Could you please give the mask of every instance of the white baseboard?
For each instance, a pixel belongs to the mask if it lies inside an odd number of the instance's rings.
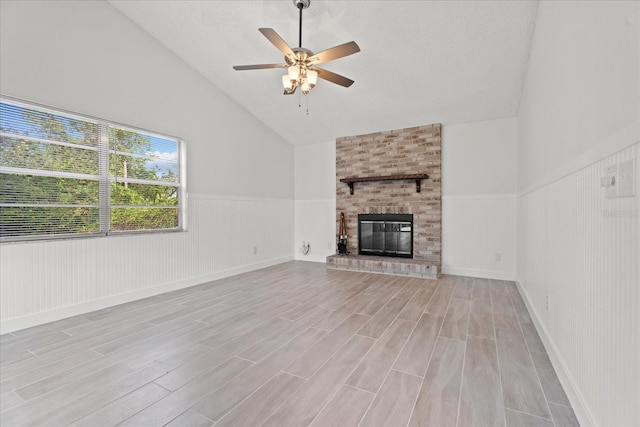
[[[298,261],[306,261],[322,263],[326,263],[326,259],[328,255],[310,255],[306,256],[299,254],[295,256],[295,260]]]
[[[149,297],[232,276],[251,271],[294,260],[293,256],[286,256],[252,264],[178,281],[126,293],[114,295],[80,304],[6,320],[0,322],[0,334],[12,332],[82,314]]]
[[[515,281],[542,341],[558,377],[571,404],[575,414],[581,426],[597,426],[597,423],[575,381],[567,368],[566,364],[553,340],[528,296],[519,279],[517,277]]]
[[[471,277],[493,279],[500,280],[515,281],[515,273],[509,272],[489,270],[474,269],[464,268],[450,267],[442,266],[442,273],[444,274]]]

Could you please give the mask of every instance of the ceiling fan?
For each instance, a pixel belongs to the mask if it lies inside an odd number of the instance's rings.
[[[285,95],[293,94],[299,86],[303,94],[307,94],[316,84],[318,78],[346,87],[351,86],[355,81],[317,66],[319,64],[337,59],[359,52],[361,48],[353,41],[330,48],[316,54],[302,47],[302,11],[310,6],[310,0],[292,0],[299,12],[299,44],[298,48],[291,48],[272,28],[259,28],[260,32],[275,46],[284,54],[285,63],[232,66],[236,70],[251,70],[277,68],[287,68],[287,74],[281,77]]]

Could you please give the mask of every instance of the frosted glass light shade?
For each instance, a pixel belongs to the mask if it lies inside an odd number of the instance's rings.
[[[312,70],[308,70],[306,74],[306,80],[311,87],[315,86],[317,81],[318,74],[317,72]]]
[[[299,78],[299,68],[296,66],[291,66],[289,67],[288,68],[288,73],[289,79],[293,81],[297,81]]]
[[[282,81],[284,89],[287,90],[287,91],[292,89],[293,85],[293,83],[288,74],[286,74],[282,76]]]

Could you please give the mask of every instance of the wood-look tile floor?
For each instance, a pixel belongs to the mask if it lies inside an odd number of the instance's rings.
[[[0,401],[0,426],[67,426],[327,426],[567,426],[579,425],[514,283],[452,276],[431,280],[325,269],[324,264],[292,262],[1,336]]]

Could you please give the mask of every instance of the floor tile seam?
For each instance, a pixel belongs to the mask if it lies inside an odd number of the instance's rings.
[[[421,380],[424,379],[424,376],[422,376],[407,372],[400,369],[395,368],[391,368],[391,371],[396,371],[396,372],[411,376],[417,378]]]
[[[275,414],[289,401],[297,394],[294,392],[286,399],[274,410],[266,417],[260,425],[261,426],[263,425]],[[344,384],[343,380],[343,384],[339,385],[331,396],[319,411],[313,419],[309,424],[310,426],[324,409],[331,401],[340,388]],[[319,368],[314,373],[314,374],[307,379],[302,378],[305,382],[301,387],[305,386],[314,375],[331,359],[333,355]],[[287,374],[292,375],[296,377],[301,378],[302,377],[285,372]],[[353,371],[348,375],[350,376]]]
[[[465,329],[465,337],[463,338],[458,338],[441,335],[445,338],[466,342],[468,334],[468,329],[470,318],[470,306],[467,315],[467,321]],[[443,317],[443,326],[450,308],[452,300],[454,299],[453,295],[450,300],[449,305],[445,314]]]
[[[402,352],[406,346],[413,332],[417,326],[417,322],[412,322],[414,324],[411,330],[407,335],[401,348],[397,353],[393,360],[389,365],[389,369],[386,375],[384,380],[380,384],[376,392],[375,393],[376,397],[389,376],[397,360]],[[397,314],[394,319],[385,330],[386,333],[389,328],[397,319]],[[378,343],[376,341],[371,348]],[[409,322],[404,320],[402,321]],[[384,333],[380,336],[384,335]]]
[[[22,385],[19,387],[9,391],[19,397],[19,398],[25,402],[29,401],[24,399],[19,395],[14,392],[23,388],[31,386],[41,381],[46,380],[50,378],[68,371],[74,369],[73,366],[63,371],[55,372],[43,377],[39,377],[31,382],[27,384]],[[48,367],[49,365],[63,361],[74,356],[75,355],[69,355],[69,356],[46,364],[38,367],[10,377],[6,378],[2,378],[1,382],[5,382],[12,380],[13,378],[28,374],[40,369]],[[91,350],[87,350],[99,355],[101,354]],[[96,359],[91,359],[85,363],[89,363],[93,360],[98,360]]]
[[[235,379],[240,375],[246,371],[250,366],[247,366],[225,382],[203,394],[199,396],[197,400],[190,406],[178,415],[179,416],[195,407],[197,405],[208,396],[212,394],[221,388]],[[230,357],[223,362],[219,364],[204,373],[208,372],[225,363],[236,356],[235,355]],[[177,389],[173,392],[165,397],[167,397],[176,392],[195,380],[195,377],[194,379],[185,384]],[[197,413],[207,419],[210,419],[195,410],[193,411]]]
[[[194,377],[174,390],[169,390],[173,393],[177,392],[189,385],[200,379],[204,375],[215,369],[220,366],[228,362],[232,359],[236,357],[234,354],[230,356],[225,358],[217,364],[212,366],[208,369],[202,372],[198,375]],[[189,362],[185,362],[185,363],[166,373],[153,380],[153,382],[178,369]],[[203,354],[197,358],[203,357],[206,353]],[[241,374],[244,370],[240,372]]]
[[[5,409],[4,411],[0,412],[0,416],[3,413],[16,408],[23,404],[29,402],[27,401],[26,401],[22,398],[16,393],[13,390],[8,393],[11,394],[17,398],[22,402],[18,404]],[[0,419],[1,421],[1,417]]]
[[[330,332],[332,332],[340,326],[345,320],[354,315],[365,316],[366,316],[366,315],[358,313],[354,310],[353,309],[344,319],[331,329],[326,329],[318,327],[317,324],[325,320],[325,318],[320,319],[318,322],[315,322],[313,327]],[[332,315],[334,313],[339,309],[345,306],[346,306],[347,302],[346,301],[343,305],[335,309],[329,309],[330,311],[331,312],[326,315],[328,316]],[[371,318],[371,316],[367,316],[367,317]]]
[[[156,303],[149,306],[141,306],[137,308],[127,311],[120,313],[109,313],[104,317],[100,319],[94,320],[90,320],[90,323],[86,326],[98,326],[99,328],[109,326],[109,322],[128,321],[127,317],[130,315],[135,318],[133,315],[137,311],[157,309],[159,305],[164,306],[169,305],[162,301]],[[81,329],[81,333],[74,335],[67,332],[75,327],[65,328],[59,331],[72,336],[79,336],[91,333],[93,333],[89,330],[83,332]],[[152,297],[148,297],[138,301],[143,301],[149,298],[154,298]],[[118,315],[125,318],[117,319]],[[109,318],[114,317],[114,320]]]
[[[457,426],[460,419],[460,414],[462,399],[463,388],[465,376],[464,376],[466,361],[468,341],[465,340],[463,355],[463,359],[461,368],[460,382],[459,387],[457,411],[456,412],[456,418],[455,425]],[[443,322],[444,325],[444,319]]]
[[[151,329],[155,327],[159,328],[159,332],[155,333],[151,335],[144,336],[139,339],[132,344],[126,345],[123,347],[113,351],[109,353],[102,353],[95,349],[104,346],[115,341],[123,340],[127,337],[119,337],[107,342],[101,342],[94,346],[88,349],[95,351],[100,354],[107,356],[111,354],[115,354],[128,348],[134,347],[146,341],[156,339],[162,335],[171,336],[178,330],[189,325],[197,322],[193,321],[190,322],[171,327],[167,329],[161,329],[158,327],[162,325],[152,325]],[[188,331],[187,333],[197,331],[202,329],[199,328],[192,331]],[[141,331],[147,331],[150,329],[145,329]],[[135,334],[136,332],[132,333]]]
[[[51,350],[42,352],[35,350],[30,351],[37,356],[44,356],[50,353],[54,353],[57,351],[61,351],[66,347],[61,347]],[[72,346],[81,344],[85,338],[89,337],[90,339],[89,333],[85,334],[70,336],[70,338],[76,338],[80,341],[73,343],[69,344]],[[129,335],[122,336],[118,336],[118,337],[106,342],[101,342],[95,346],[99,346],[107,344],[116,340],[122,339]],[[87,350],[91,350],[94,348],[90,347],[85,349],[81,351]],[[133,332],[128,335],[139,332],[139,331]],[[112,332],[116,334],[116,331]],[[144,322],[140,324],[147,323]],[[156,326],[155,324],[151,326]],[[49,345],[45,346],[45,348]]]
[[[444,314],[430,313],[432,312],[427,311],[429,305],[432,301],[438,290],[442,285],[440,284],[434,291],[431,295],[428,302],[427,303],[424,308],[422,314],[426,313],[429,314],[439,316],[443,316],[443,322],[446,315],[446,309]],[[448,309],[448,304],[447,306],[447,311]]]
[[[497,329],[495,321],[494,307],[493,300],[493,294],[489,291],[491,310],[491,314],[493,326],[494,338],[495,336],[494,345],[494,349],[495,347],[498,375],[498,381],[500,388],[500,393],[502,397],[502,408],[504,425],[506,425],[505,395],[502,376],[502,366],[498,349]]]
[[[52,393],[58,392],[62,389],[69,388],[79,381],[84,379],[84,377],[73,382],[62,385],[37,396],[33,398],[37,399]],[[73,398],[60,407],[66,407],[72,405],[87,396],[94,393],[90,392]],[[126,378],[141,370],[145,369],[153,363],[150,361],[141,366],[140,368],[128,373],[124,377]],[[129,392],[123,396],[102,403],[102,405],[95,410],[101,409],[105,406],[129,394]],[[105,370],[124,362],[117,362],[97,371]],[[106,385],[116,384],[116,380],[108,380]],[[154,381],[156,379],[149,381],[141,386],[142,387]],[[46,415],[56,412],[59,408],[56,408],[53,412],[49,411]],[[74,422],[87,415],[87,414],[71,421]],[[27,401],[27,403],[33,400],[31,399]]]
[[[179,414],[163,425],[163,426],[167,426],[191,410],[191,408],[189,408]],[[194,411],[198,416],[202,417],[211,423],[211,426],[215,425],[217,423],[209,418],[195,411]],[[124,421],[119,424],[118,425],[122,424]]]
[[[492,341],[496,341],[496,339],[494,338],[490,338],[482,336],[471,334],[467,334],[467,338],[471,337],[476,338],[488,340]]]
[[[275,348],[273,350],[254,362],[248,359],[247,360],[251,362],[256,364],[261,362],[292,341],[310,329],[316,329],[320,331],[326,331],[320,328],[316,328],[315,326],[309,326],[304,329],[300,331],[289,339]],[[312,344],[303,351],[303,353],[305,352],[314,345],[328,335],[325,334]],[[297,358],[295,358],[286,365],[288,366],[294,362]],[[242,353],[247,349],[243,349],[240,353]],[[287,372],[285,373],[293,375],[292,373]],[[285,330],[280,332],[287,332]],[[301,354],[297,357],[299,357],[303,354]],[[244,359],[238,356],[239,358]]]
[[[233,357],[237,358],[244,361],[251,363],[251,365],[254,365],[258,363],[256,362],[251,360],[240,356],[237,354],[236,353]]]
[[[334,391],[323,406],[317,413],[313,419],[309,424],[310,427],[315,421],[318,417],[329,404],[337,394],[343,386],[348,385],[354,388],[359,389],[359,388],[345,383],[357,369],[365,358],[366,358],[371,351],[373,347],[377,344],[377,339],[369,348],[365,354],[361,357],[348,374],[344,376],[344,378],[340,384],[336,387]],[[358,425],[360,425],[371,405],[377,396],[377,392],[372,399],[369,406],[365,412],[364,412]]]
[[[73,356],[73,354],[69,354],[61,357],[56,357],[55,359],[45,363],[42,365],[30,368],[19,373],[6,377],[0,374],[1,379],[6,380],[22,375],[26,374],[35,370],[40,369],[53,363],[56,363],[63,360]],[[40,361],[45,355],[37,355],[36,353],[35,358],[29,358],[23,360],[32,360],[34,361],[40,358]],[[89,351],[93,352],[102,356],[101,354],[91,349],[84,349],[79,352]],[[9,368],[13,364],[10,364],[3,367],[5,369]]]
[[[145,407],[136,412],[136,414],[141,411],[154,404],[158,401],[170,395],[171,391],[161,386],[154,381],[156,380],[151,380],[137,388],[115,399],[110,400],[101,402],[101,406],[100,406],[89,413],[80,416],[70,421],[67,420],[65,425],[70,425],[92,414],[101,410],[107,406],[119,400],[124,398],[137,391],[141,388],[145,387],[152,383],[160,387],[169,392],[169,393],[152,402],[148,403]],[[78,399],[74,400],[72,403],[76,402],[84,396],[83,396]],[[125,421],[123,420],[121,423]]]
[[[262,387],[271,381],[276,377],[282,373],[282,371],[279,371],[267,379],[261,384],[253,389],[249,395],[237,402],[229,408],[221,415],[219,419],[215,420],[210,418],[194,409],[194,412],[215,423],[220,422],[223,418],[227,416],[243,403],[258,392]],[[246,369],[239,374],[233,378],[236,378],[246,371]],[[228,383],[232,381],[231,379]],[[218,390],[222,388],[221,386]]]
[[[360,329],[365,326],[364,325],[355,333],[358,335],[368,337],[377,340],[384,335],[393,323],[397,320],[401,320],[414,323],[414,325],[409,335],[409,337],[415,328],[418,322],[417,321],[413,321],[406,319],[399,319],[399,315],[404,307],[408,304],[408,300],[402,308],[401,308],[388,325],[385,329],[381,332],[379,337],[374,337],[366,335],[363,335],[359,333]],[[375,316],[370,316],[369,320],[366,321],[368,322],[372,318]],[[383,306],[376,314],[385,307]],[[404,349],[404,344],[403,347]]]
[[[469,298],[468,302],[467,319],[465,330],[465,342],[469,334],[470,319],[471,311],[471,301]]]
[[[538,415],[532,414],[528,412],[513,408],[505,406],[505,410],[508,409],[512,411],[516,412],[533,417],[544,420],[551,421],[553,422],[553,419],[551,413],[550,413],[548,418]]]
[[[119,361],[112,360],[107,363],[107,365],[99,369],[86,374],[79,378],[74,379],[70,382],[59,385],[43,393],[38,394],[32,398],[27,400],[23,398],[27,403],[43,397],[70,387],[90,376],[118,365],[128,363],[133,356],[129,357]],[[36,381],[35,383],[24,386],[14,390],[14,392],[30,386],[39,382],[60,374],[58,373],[44,379]],[[94,359],[85,363],[87,365],[94,361],[101,360],[103,359]],[[147,362],[139,369],[144,369],[151,362]],[[97,352],[96,353],[101,355],[101,353]],[[106,358],[108,356],[102,355]],[[109,381],[110,384],[113,381]]]
[[[330,356],[305,380],[307,380],[311,378],[325,366],[354,336],[359,336],[359,337],[371,339],[375,341],[365,355],[361,360],[362,361],[366,356],[374,345],[378,342],[378,339],[372,337],[361,335],[355,332],[349,336],[334,352],[332,352]],[[297,360],[297,358],[288,363],[287,367]],[[310,348],[310,347],[304,351],[306,352]],[[335,330],[338,326],[337,327],[332,330]],[[290,374],[290,372],[285,372]],[[358,364],[359,365],[360,361]]]
[[[71,334],[65,331],[61,331],[68,335],[72,338],[81,339],[89,337],[94,337],[97,335],[103,334],[104,329],[111,329],[115,326],[115,330],[106,333],[117,333],[120,329],[124,329],[131,328],[136,325],[144,325],[145,323],[150,325],[157,326],[151,323],[146,319],[141,321],[131,322],[131,319],[127,319],[124,321],[122,321],[122,327],[119,323],[113,322],[109,322],[105,325],[99,328],[92,330],[83,331],[78,334]]]
[[[516,315],[516,321],[517,319],[519,329],[526,347],[528,357],[536,377],[537,383],[544,398],[545,405],[548,412],[549,417],[552,417],[550,408],[549,403],[549,399],[540,379],[540,374],[536,366],[528,343],[521,323]],[[497,335],[496,337],[496,344],[497,342]],[[534,331],[538,334],[537,330]]]
[[[171,390],[156,382],[159,378],[163,378],[161,377],[165,375],[163,375],[157,378],[152,381],[150,382],[152,382],[156,385],[169,392],[170,393],[171,393],[175,392]]]
[[[359,421],[358,422],[357,427],[360,427],[373,405],[378,396],[378,392],[373,393],[367,390],[365,390],[355,386],[352,386],[353,388],[367,392],[373,395],[373,396],[370,401],[365,410],[362,414]],[[388,372],[387,375],[378,390],[379,391],[382,385],[386,380],[389,374]]]
[[[126,418],[120,421],[116,426],[118,426],[126,422],[130,419],[136,416],[141,412],[145,410],[149,407],[155,404],[161,400],[173,394],[173,391],[170,391],[170,393],[153,402],[152,402],[143,408],[140,409]],[[171,422],[189,410],[190,409],[186,409],[186,410],[182,412],[175,417],[170,420],[169,423]],[[157,385],[166,390],[168,390],[167,389],[158,384],[154,380],[150,382],[152,382]],[[74,422],[77,421],[76,419]]]
[[[373,396],[374,399],[376,395],[377,394],[372,392],[361,388],[350,384],[344,383],[340,386],[342,387],[346,387],[354,389],[359,391],[364,392],[368,394]]]
[[[407,425],[408,426],[412,419],[415,412],[415,408],[418,400],[427,380],[427,373],[435,352],[442,328],[444,324],[444,314],[442,317],[442,321],[439,328],[438,327],[438,332],[435,336],[435,341],[425,368],[424,373],[423,379],[421,383],[413,403],[410,414],[408,418]],[[421,316],[427,314],[434,316],[434,314],[428,313],[424,311]],[[435,294],[435,290],[430,299],[431,300]],[[416,323],[416,327],[419,321],[419,319]],[[426,311],[426,305],[425,308]]]
[[[306,383],[308,380],[308,378],[305,378],[287,371],[285,369],[281,369],[276,375],[283,374],[289,375],[300,379],[304,381]]]
[[[569,404],[568,406],[566,403],[559,402],[552,400],[547,400],[548,403],[563,407],[572,409],[573,411],[573,407]]]

